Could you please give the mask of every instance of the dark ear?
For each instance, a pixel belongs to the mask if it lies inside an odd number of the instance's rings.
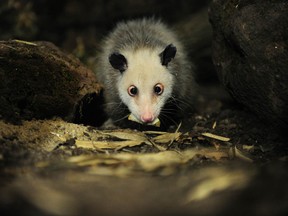
[[[167,46],[164,50],[164,51],[160,53],[161,63],[162,65],[167,66],[170,61],[175,57],[177,49],[176,48],[173,44],[171,44]]]
[[[112,53],[109,57],[109,61],[113,68],[114,68],[118,70],[122,73],[123,72],[127,69],[127,61],[125,57],[121,54],[117,52]]]

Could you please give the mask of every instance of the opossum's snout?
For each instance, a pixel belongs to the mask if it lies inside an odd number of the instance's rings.
[[[158,118],[159,114],[156,109],[152,107],[154,106],[150,104],[147,104],[143,106],[138,106],[134,108],[130,109],[132,110],[131,112],[133,116],[137,119],[138,119],[138,122],[144,124],[149,124],[153,122]]]
[[[152,122],[157,118],[159,114],[154,110],[153,109],[153,105],[149,104],[147,104],[138,108],[139,110],[140,108],[139,117],[138,117],[142,123],[147,124]]]
[[[128,116],[128,120],[143,124],[152,125],[156,127],[160,127],[161,123],[159,118],[155,118],[154,121],[145,122],[141,121],[143,122],[139,121],[132,113]]]
[[[155,116],[150,112],[148,112],[141,115],[141,121],[144,123],[150,123],[154,121],[155,120]]]

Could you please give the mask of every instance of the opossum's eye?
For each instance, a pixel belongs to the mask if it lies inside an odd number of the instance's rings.
[[[154,86],[154,90],[155,94],[160,95],[162,94],[164,90],[164,86],[160,83],[159,83]]]
[[[133,97],[137,95],[138,91],[138,88],[136,86],[132,85],[130,86],[129,86],[128,90],[128,94]]]
[[[117,52],[112,53],[109,57],[109,61],[113,68],[114,68],[118,70],[122,73],[123,72],[127,69],[127,61],[125,57],[121,54]]]
[[[168,45],[166,48],[165,48],[163,52],[160,53],[161,63],[162,65],[167,66],[170,61],[175,57],[177,49],[176,48],[173,44]]]

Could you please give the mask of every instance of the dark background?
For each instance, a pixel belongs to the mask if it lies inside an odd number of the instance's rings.
[[[5,0],[0,3],[0,40],[17,39],[32,41],[50,41],[64,50],[77,56],[83,62],[87,65],[93,67],[94,61],[93,61],[102,39],[115,25],[119,21],[142,17],[149,17],[153,16],[162,20],[173,28],[179,32],[179,36],[187,48],[191,59],[201,71],[200,79],[211,80],[215,80],[216,76],[212,71],[213,69],[210,56],[211,38],[211,29],[208,19],[208,6],[210,1],[206,0],[202,1],[176,0],[155,1],[151,0],[124,0],[120,1],[112,0],[85,0],[81,1],[73,0],[70,1],[66,0],[61,1],[49,0]]]

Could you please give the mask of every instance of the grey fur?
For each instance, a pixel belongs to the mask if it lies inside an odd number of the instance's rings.
[[[153,49],[159,49],[159,53],[164,50],[167,45],[172,44],[177,47],[177,52],[175,58],[169,63],[167,68],[175,76],[175,85],[173,88],[173,98],[176,98],[176,103],[180,107],[178,115],[182,113],[189,105],[187,104],[193,104],[193,100],[195,93],[195,84],[193,76],[194,72],[192,66],[188,63],[186,55],[182,45],[178,40],[175,34],[164,24],[161,21],[153,19],[148,19],[144,18],[144,19],[135,20],[119,23],[116,27],[107,37],[104,41],[101,54],[100,55],[96,70],[98,80],[104,85],[104,95],[106,102],[105,110],[114,122],[130,113],[129,112],[119,97],[116,86],[117,81],[121,73],[116,71],[110,64],[108,59],[110,54],[114,52],[120,53],[124,50],[132,50],[139,49],[142,47]],[[185,103],[179,103],[179,101],[185,101]],[[159,58],[159,64],[160,62],[160,56]]]

